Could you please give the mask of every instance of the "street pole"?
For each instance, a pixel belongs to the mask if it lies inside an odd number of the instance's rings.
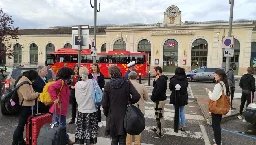
[[[94,54],[98,53],[97,52],[96,45],[96,31],[97,25],[96,27],[97,23],[97,12],[100,12],[100,2],[99,5],[99,11],[97,8],[97,0],[94,0],[94,5],[92,5],[91,0],[90,1],[91,7],[94,8],[94,45],[93,52],[96,52]],[[96,56],[93,55],[92,58],[93,56],[93,63],[96,63]]]
[[[80,68],[81,64],[81,56],[82,44],[80,43],[78,47],[78,68]],[[81,35],[82,31],[81,29],[82,29],[80,25],[78,27],[78,35],[80,38],[81,40]],[[83,41],[79,41],[81,42]]]
[[[233,15],[234,1],[235,0],[229,0],[230,7],[230,11],[229,26],[229,30],[228,37],[231,37],[232,35],[232,29]],[[230,66],[230,57],[226,57],[226,71],[228,71]]]

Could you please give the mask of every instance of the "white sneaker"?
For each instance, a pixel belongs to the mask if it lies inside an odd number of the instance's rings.
[[[240,115],[239,114],[238,119],[242,120],[240,119],[242,119],[244,118]]]
[[[98,122],[98,127],[102,128],[101,127],[103,126],[103,123],[102,122]]]
[[[244,120],[243,118],[243,122],[246,122],[245,118]]]

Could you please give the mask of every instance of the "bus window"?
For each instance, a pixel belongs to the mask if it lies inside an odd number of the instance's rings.
[[[70,62],[70,55],[57,55],[57,61],[60,62]]]
[[[106,55],[97,55],[96,60],[97,63],[108,63],[108,56]]]
[[[78,62],[78,55],[72,55],[70,56],[71,60],[70,62]]]
[[[117,63],[125,64],[129,63],[128,60],[128,56],[126,55],[121,55],[116,57],[118,57],[118,62]]]
[[[81,63],[92,63],[93,61],[92,56],[90,55],[82,55],[81,58],[82,56],[81,61]]]
[[[146,60],[144,55],[140,56],[131,56],[131,61],[135,61],[136,64],[144,64]]]

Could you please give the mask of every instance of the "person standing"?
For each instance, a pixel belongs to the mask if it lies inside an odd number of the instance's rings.
[[[138,102],[140,99],[140,95],[134,87],[129,81],[123,79],[121,73],[120,69],[116,66],[111,66],[107,69],[111,77],[111,81],[107,82],[104,89],[103,98],[102,102],[103,112],[106,117],[106,135],[109,135],[111,138],[111,145],[126,145],[126,136],[127,134],[124,127],[124,120],[127,109],[128,101],[129,101],[133,104]]]
[[[131,71],[128,75],[128,78],[133,86],[134,86],[140,95],[141,96],[140,101],[133,105],[139,108],[144,115],[145,113],[145,101],[148,100],[148,93],[146,87],[144,85],[140,84],[136,81],[137,77],[137,73],[135,71]],[[132,145],[133,142],[132,141],[133,136],[128,134],[127,133],[126,141],[126,145]],[[136,135],[134,136],[135,140],[134,145],[140,145],[141,135]]]
[[[217,69],[214,74],[214,76],[216,83],[214,87],[213,91],[210,91],[207,87],[205,90],[208,95],[210,99],[210,100],[215,101],[219,100],[222,94],[223,91],[225,95],[229,92],[229,89],[227,76],[224,70],[220,69]],[[216,144],[213,145],[221,145],[221,128],[220,123],[221,125],[222,116],[221,114],[217,114],[211,113],[212,119],[212,129],[213,127],[214,136]]]
[[[13,140],[12,145],[26,145],[26,144],[23,137],[24,129],[25,126],[29,117],[32,113],[31,111],[31,107],[35,105],[35,98],[36,100],[39,96],[39,93],[34,91],[34,90],[32,87],[32,82],[37,78],[38,74],[36,71],[32,70],[22,73],[24,74],[18,78],[15,83],[15,87],[16,86],[26,81],[30,83],[31,84],[25,84],[19,87],[19,88],[17,91],[18,96],[19,98],[19,102],[21,106],[21,110],[20,112],[18,124],[14,132],[13,136]]]
[[[75,96],[75,85],[78,80],[79,75],[78,74],[79,69],[77,65],[76,64],[73,68],[73,73],[74,73],[72,77],[72,82],[70,88],[70,101],[72,108],[72,117],[70,121],[69,120],[69,124],[74,124],[75,122],[76,115],[77,111],[77,102]]]
[[[186,104],[187,106],[188,102],[188,95],[187,91],[188,83],[187,77],[185,73],[185,69],[183,68],[178,67],[175,71],[175,75],[170,79],[169,88],[172,93],[171,92],[170,100],[170,104],[176,105],[180,106],[179,107],[179,118],[181,126],[181,131],[185,131],[185,109],[184,109]],[[180,96],[177,97],[179,97],[177,102],[179,103],[177,104],[175,102],[175,87],[178,83],[181,87],[180,92]]]
[[[128,75],[131,71],[135,71],[136,70],[135,65],[136,65],[135,61],[133,61],[127,64],[128,70],[124,76],[124,79],[127,80],[128,80]]]
[[[237,108],[234,108],[232,103],[233,101],[235,89],[235,81],[234,74],[234,70],[236,70],[236,64],[234,63],[233,62],[230,66],[230,68],[227,73],[228,82],[230,89],[229,87],[231,99],[231,109],[233,110]]]
[[[161,123],[161,119],[163,119],[164,111],[164,107],[166,102],[167,96],[166,98],[167,83],[168,77],[164,75],[162,75],[162,68],[159,66],[158,66],[154,68],[154,71],[155,79],[153,83],[153,88],[154,86],[152,93],[151,99],[155,104],[155,114],[157,126],[157,128],[154,128],[152,129],[155,133],[153,137],[155,138],[159,138],[163,136],[162,131]]]
[[[241,87],[242,91],[241,103],[240,108],[240,112],[239,110],[240,115],[237,117],[240,119],[244,118],[242,116],[242,115],[245,103],[247,108],[249,104],[252,103],[253,99],[254,99],[255,85],[255,78],[253,77],[254,71],[254,69],[250,67],[248,67],[247,70],[248,73],[243,75],[241,78],[239,85]]]
[[[94,90],[93,81],[95,80],[89,79],[88,80],[88,75],[89,73],[87,68],[82,66],[79,70],[79,74],[81,77],[81,81],[78,81],[75,85],[75,96],[77,101],[78,107],[77,125],[76,129],[75,138],[75,142],[81,145],[85,144],[86,142],[86,145],[92,145],[97,143],[98,127],[97,114],[97,110],[93,97]]]
[[[89,79],[93,79],[97,81],[98,84],[102,91],[105,85],[104,75],[100,72],[100,69],[98,64],[96,63],[95,62],[92,66],[92,74],[91,72],[88,76]],[[101,112],[100,107],[102,106],[98,105],[97,108],[98,123],[99,127],[102,127],[103,124],[101,122]]]

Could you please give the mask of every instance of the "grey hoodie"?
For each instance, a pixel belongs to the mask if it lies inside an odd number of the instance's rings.
[[[227,75],[229,87],[235,87],[235,81],[234,74],[234,70],[230,69],[227,73]]]
[[[78,106],[78,111],[82,113],[92,113],[96,112],[96,109],[94,101],[92,96],[94,91],[93,86],[93,80],[91,79],[89,79],[85,81],[78,81],[75,86],[75,96]]]

